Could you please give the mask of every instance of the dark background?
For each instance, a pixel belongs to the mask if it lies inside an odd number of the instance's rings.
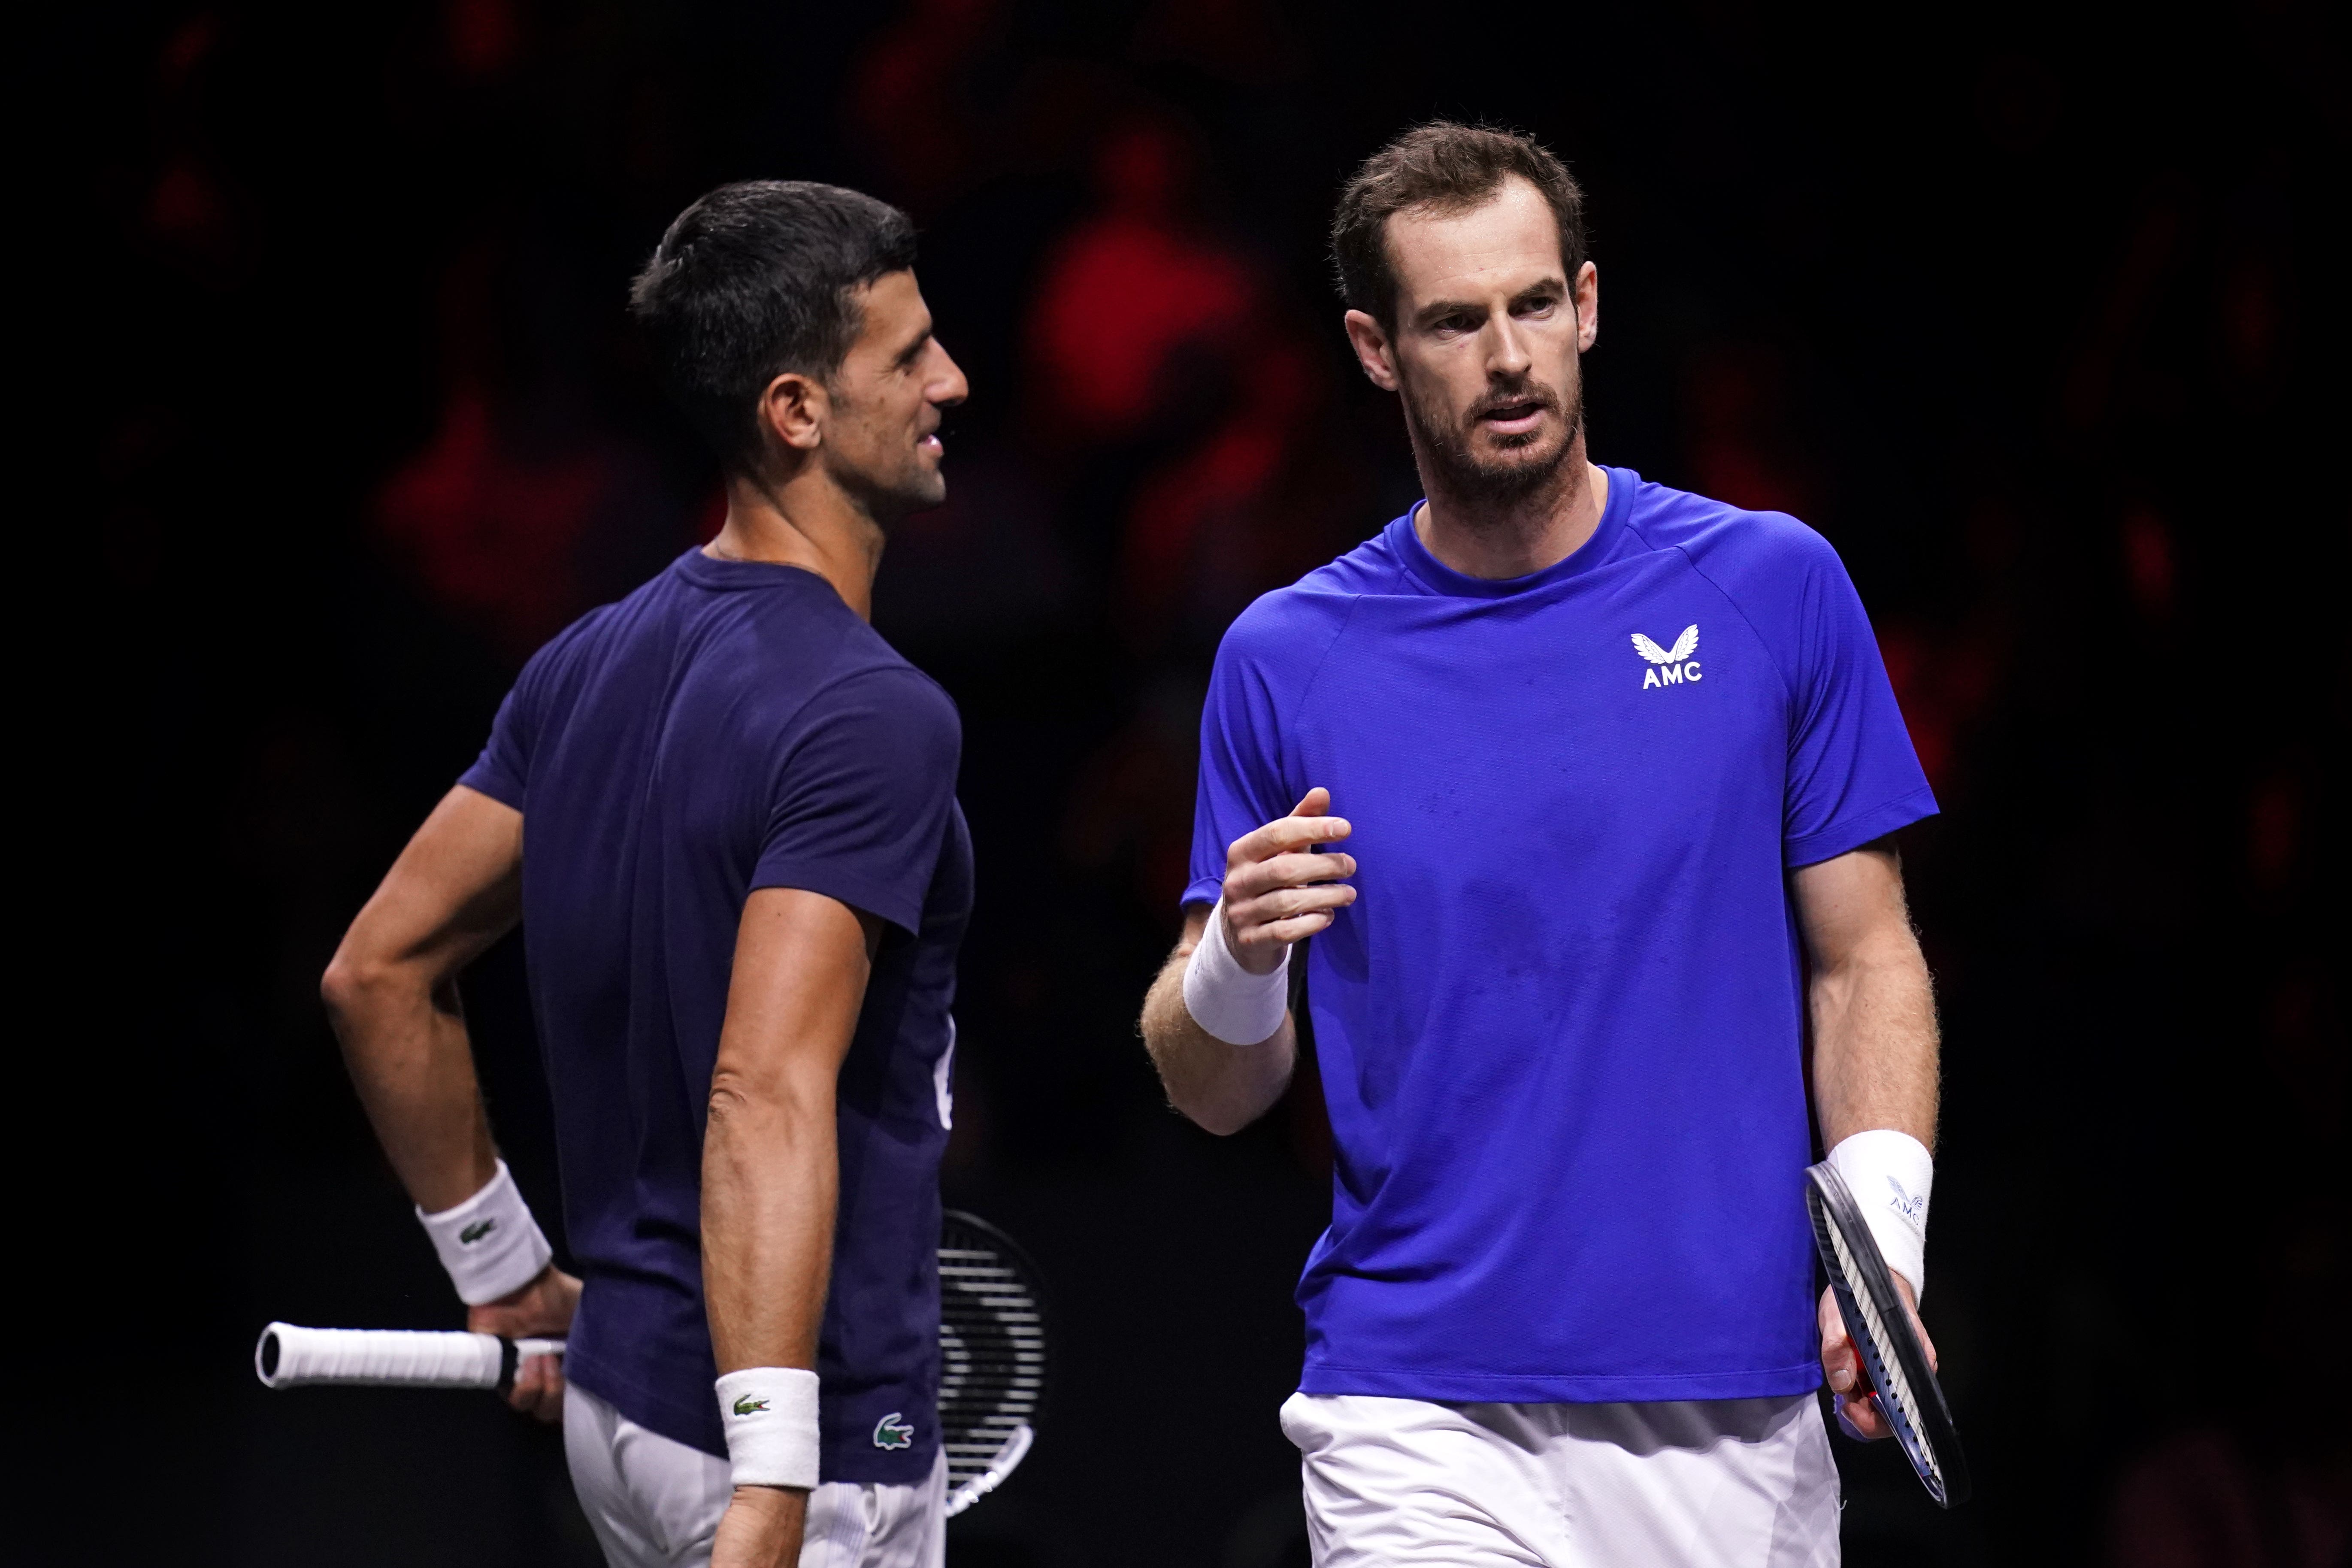
[[[491,1564],[593,1562],[554,1436],[470,1395],[258,1389],[246,1360],[262,1321],[455,1327],[460,1313],[355,1107],[315,998],[325,957],[407,833],[473,755],[520,661],[570,617],[627,589],[715,525],[713,469],[652,392],[621,307],[626,279],[683,204],[724,179],[802,175],[852,184],[908,205],[925,230],[921,281],[975,394],[949,428],[950,506],[907,525],[883,566],[876,624],[958,699],[982,898],[963,966],[958,1121],[947,1192],[1028,1241],[1057,1291],[1057,1385],[1034,1458],[953,1531],[961,1564],[1300,1563],[1295,1461],[1273,1420],[1301,1352],[1289,1284],[1328,1207],[1312,1095],[1220,1142],[1165,1110],[1131,1025],[1183,883],[1199,696],[1219,631],[1244,603],[1368,535],[1417,493],[1395,411],[1348,362],[1319,237],[1339,179],[1389,133],[1438,112],[1536,131],[1587,183],[1606,310],[1588,370],[1595,458],[1742,504],[1792,510],[1835,542],[1860,586],[1946,816],[1908,837],[1907,869],[1946,1010],[1948,1084],[1928,1318],[1977,1470],[1979,1501],[1938,1516],[1888,1450],[1839,1443],[1850,1563],[2330,1564],[2352,1521],[2339,1330],[2346,1271],[2340,796],[2347,679],[2342,441],[2347,57],[2324,8],[2286,0],[2180,14],[2016,5],[1856,26],[1741,4],[1490,8],[1201,0],[1129,5],[943,0],[883,7],[449,0],[448,5],[90,7],[30,49],[66,194],[20,256],[54,283],[18,305],[69,353],[42,402],[89,474],[44,505],[74,556],[25,614],[65,616],[46,666],[96,690],[58,722],[79,759],[30,851],[70,860],[58,921],[105,965],[28,976],[100,1022],[58,1037],[62,1095],[20,1121],[97,1129],[122,1180],[96,1323],[131,1343],[174,1431],[137,1561]],[[496,1124],[539,1214],[556,1229],[550,1134],[513,943],[467,984]],[[67,1461],[103,1479],[120,1427]]]

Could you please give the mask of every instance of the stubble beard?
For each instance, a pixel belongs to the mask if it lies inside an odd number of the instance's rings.
[[[1508,509],[1558,481],[1582,428],[1583,408],[1580,374],[1563,397],[1534,381],[1486,396],[1457,423],[1449,408],[1428,398],[1410,382],[1403,384],[1402,407],[1417,456],[1435,471],[1424,476],[1425,489],[1444,491],[1470,508],[1473,515]],[[1505,449],[1513,455],[1500,462],[1481,456],[1474,447],[1479,413],[1498,403],[1535,399],[1562,416],[1559,442],[1549,451],[1530,452],[1531,440]]]
[[[880,462],[867,465],[845,459],[832,450],[825,454],[835,481],[886,531],[909,516],[944,505],[946,486],[943,471],[927,466],[919,453],[889,451],[887,447]]]

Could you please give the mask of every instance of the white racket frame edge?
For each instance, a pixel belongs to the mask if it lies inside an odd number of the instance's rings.
[[[1026,1421],[1016,1424],[985,1470],[957,1487],[947,1498],[944,1507],[945,1517],[954,1518],[1001,1484],[1017,1468],[1028,1453],[1035,1436],[1032,1426]]]
[[[259,1381],[272,1389],[310,1385],[380,1386],[503,1389],[522,1360],[564,1352],[565,1341],[553,1339],[505,1340],[496,1335],[461,1331],[320,1329],[272,1321],[256,1342],[255,1369]]]

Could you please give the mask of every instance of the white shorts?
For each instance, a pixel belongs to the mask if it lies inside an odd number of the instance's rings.
[[[716,1530],[732,1494],[729,1462],[648,1430],[621,1415],[610,1404],[573,1384],[565,1389],[563,1420],[567,1462],[578,1498],[611,1568],[701,1568],[709,1562]],[[926,1484],[906,1486],[835,1482],[819,1485],[810,1492],[800,1568],[944,1568],[946,1466],[943,1453]]]
[[[1305,1507],[1316,1568],[1485,1568],[1503,1564],[1565,1568],[1835,1568],[1839,1562],[1839,1481],[1814,1396],[1637,1404],[1444,1404],[1391,1397],[1297,1394],[1282,1406],[1282,1429],[1302,1454]]]

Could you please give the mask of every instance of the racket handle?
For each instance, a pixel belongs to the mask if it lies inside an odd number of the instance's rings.
[[[317,1384],[505,1389],[522,1358],[562,1353],[562,1340],[507,1341],[493,1335],[472,1332],[319,1329],[273,1322],[263,1331],[256,1348],[255,1367],[261,1383],[273,1388]]]

